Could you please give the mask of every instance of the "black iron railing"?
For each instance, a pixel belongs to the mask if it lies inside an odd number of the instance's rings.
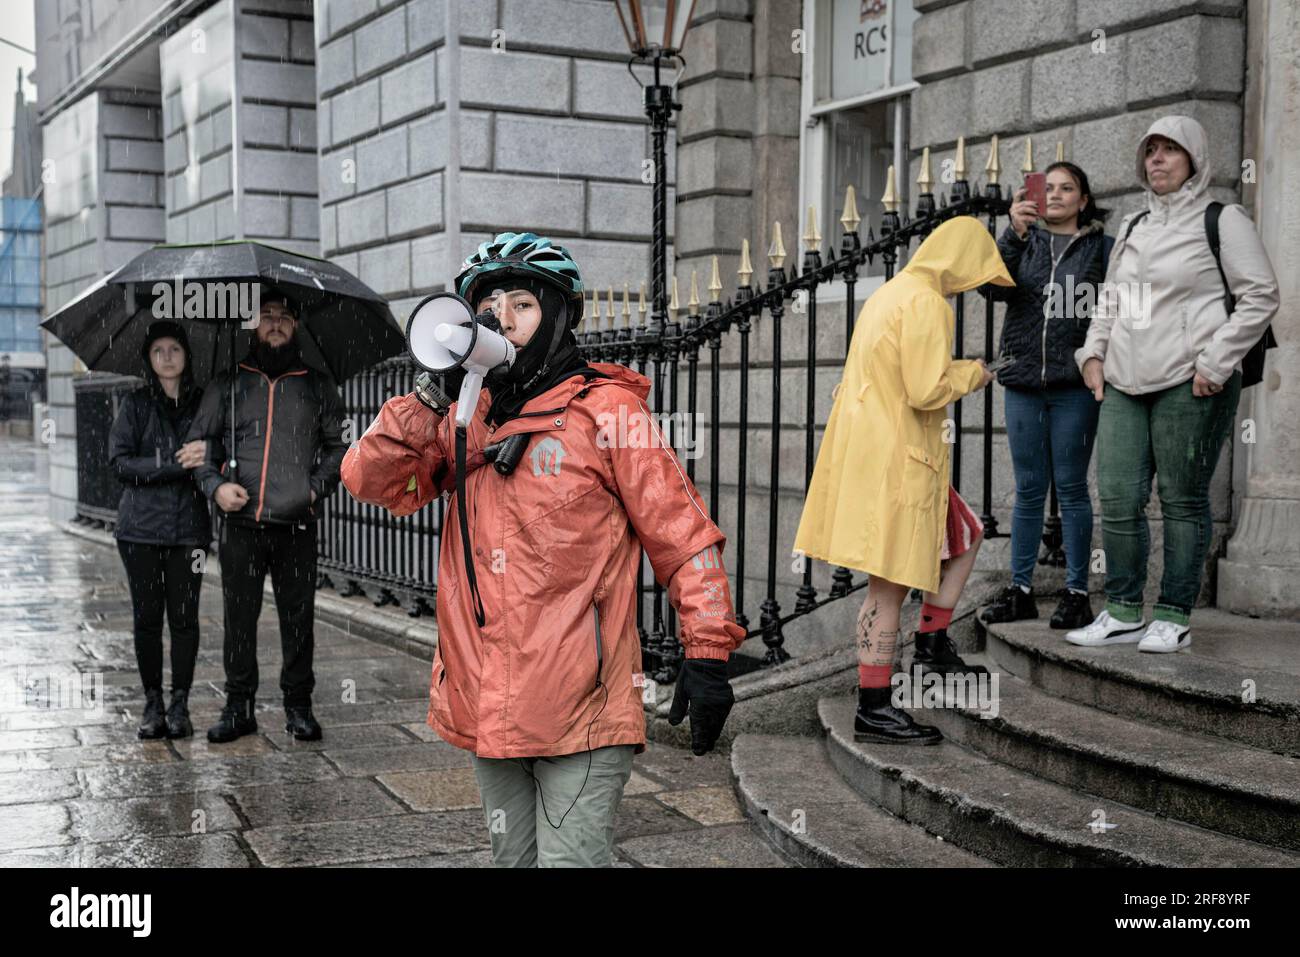
[[[657,330],[648,325],[581,333],[580,346],[588,360],[621,363],[648,375],[652,383],[652,409],[658,415],[677,412],[683,403],[692,429],[700,403],[701,364],[707,366],[710,382],[706,475],[697,478],[695,458],[687,459],[687,471],[706,495],[712,515],[727,535],[737,621],[763,643],[765,664],[787,661],[784,626],[866,586],[866,577],[835,568],[824,594],[814,586],[811,562],[805,564],[793,594],[784,594],[778,570],[790,566],[780,547],[780,449],[792,430],[782,426],[782,322],[806,322],[806,395],[800,424],[805,487],[813,470],[816,439],[818,289],[837,278],[845,283],[845,349],[852,336],[859,270],[880,260],[887,281],[913,246],[949,218],[966,215],[985,219],[991,232],[1010,206],[995,183],[973,197],[965,181],[954,183],[949,199],[921,193],[915,217],[886,211],[878,238],[869,229],[864,243],[851,219],[843,230],[835,258],[824,260],[818,249],[806,250],[800,268],[787,270],[776,256],[763,285],[750,285],[747,273],[725,302],[716,278],[703,313],[677,323],[673,315]],[[341,489],[324,503],[319,548],[320,583],[347,595],[364,594],[378,605],[395,604],[414,616],[430,613],[436,594],[438,558],[446,502],[440,498],[417,514],[397,519],[384,510],[355,501]],[[95,523],[112,523],[120,490],[108,469],[104,450],[123,377],[78,382],[79,516]],[[682,657],[673,615],[659,582],[647,583],[642,561],[637,619],[646,670],[658,681],[672,681]],[[764,429],[770,439],[764,588],[756,610],[746,569],[754,557],[745,546],[750,425]],[[387,398],[411,392],[417,368],[401,357],[381,363],[341,385],[351,441],[359,437]],[[969,432],[957,428],[953,459],[953,485],[960,485],[963,444],[978,440],[982,453],[981,515],[989,538],[999,534],[993,511],[993,434],[991,389],[985,390],[982,426]],[[727,336],[737,339],[738,420],[724,426],[720,419],[721,350]],[[751,340],[758,326],[770,322],[773,348],[769,367],[751,361]],[[1045,564],[1058,562],[1060,534],[1054,497],[1045,539]],[[730,528],[720,516],[723,488],[734,480],[735,524]],[[985,301],[984,354],[993,355],[993,303]],[[736,434],[734,469],[722,457],[723,428]],[[958,356],[964,348],[964,295],[956,301]],[[751,416],[751,394],[767,397],[757,420]],[[685,363],[685,397],[679,396],[679,369]],[[787,304],[798,297],[802,308],[787,316]]]

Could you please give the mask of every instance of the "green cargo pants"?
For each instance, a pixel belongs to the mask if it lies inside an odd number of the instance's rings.
[[[494,867],[607,867],[612,865],[615,814],[632,769],[635,745],[617,745],[562,756],[512,759],[472,758],[489,831]]]

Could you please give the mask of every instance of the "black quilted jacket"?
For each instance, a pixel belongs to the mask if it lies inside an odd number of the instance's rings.
[[[1093,221],[1074,238],[1057,263],[1053,262],[1050,232],[1032,224],[1024,241],[1008,225],[997,245],[1010,275],[1017,282],[1015,287],[983,286],[979,292],[1007,305],[998,356],[1012,356],[1016,362],[998,374],[998,381],[1007,388],[1040,388],[1083,383],[1072,353],[1083,345],[1091,315],[1090,305],[1100,295],[1113,238],[1105,235],[1100,221]],[[1048,288],[1053,282],[1058,289],[1059,308],[1049,309]],[[1091,297],[1085,297],[1084,289],[1091,286]]]

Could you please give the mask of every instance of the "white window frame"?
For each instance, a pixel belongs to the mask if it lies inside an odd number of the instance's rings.
[[[821,118],[833,112],[878,102],[896,100],[894,135],[894,163],[897,187],[904,196],[910,196],[906,181],[909,169],[904,141],[905,133],[903,110],[907,108],[909,94],[921,85],[915,81],[897,85],[893,83],[894,57],[892,48],[886,67],[886,88],[853,97],[816,102],[818,87],[824,84],[829,90],[830,61],[817,55],[818,49],[830,47],[830,0],[805,0],[803,8],[804,54],[802,58],[798,237],[802,237],[807,228],[807,212],[810,201],[819,206],[824,192],[825,165],[829,141],[829,124]],[[834,256],[838,250],[840,208],[817,210],[818,228],[824,240],[823,261]],[[841,302],[847,299],[847,286],[840,277],[818,287],[818,302]],[[882,276],[862,276],[856,282],[854,303],[860,303],[884,282]],[[894,12],[902,0],[890,4],[891,32]],[[798,257],[801,262],[803,249],[800,239]]]

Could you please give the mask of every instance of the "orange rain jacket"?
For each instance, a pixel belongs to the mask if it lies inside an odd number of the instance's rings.
[[[490,399],[486,392],[467,431],[466,486],[471,546],[487,623],[480,629],[475,618],[456,512],[454,410],[440,418],[411,394],[390,399],[341,465],[341,479],[355,499],[378,505],[399,516],[411,514],[445,490],[451,493],[443,527],[437,597],[438,642],[433,665],[428,724],[446,741],[489,758],[564,755],[617,744],[644,746],[643,675],[636,621],[637,574],[642,546],[678,614],[685,657],[726,660],[745,635],[736,623],[721,552],[726,541],[644,403],[651,383],[622,365],[593,363],[602,378],[573,377],[527,402],[520,416],[493,430],[484,420]],[[484,464],[482,448],[521,431],[534,434],[513,473],[506,477]]]

